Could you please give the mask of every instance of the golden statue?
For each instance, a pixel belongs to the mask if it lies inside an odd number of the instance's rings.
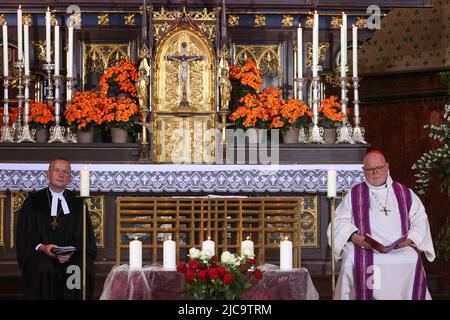
[[[229,103],[231,98],[231,94],[232,86],[229,77],[228,50],[224,47],[221,52],[220,69],[220,78],[219,83],[220,93],[221,107],[221,111],[225,111],[229,110]]]
[[[139,77],[137,81],[138,96],[139,100],[139,104],[141,109],[147,109],[148,107],[148,88],[149,84],[150,68],[147,61],[147,58],[143,58],[141,61],[139,68]]]

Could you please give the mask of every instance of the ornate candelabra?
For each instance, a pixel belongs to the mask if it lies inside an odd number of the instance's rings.
[[[355,126],[353,130],[353,134],[352,138],[355,143],[361,143],[365,144],[367,143],[364,137],[365,132],[364,128],[360,127],[359,103],[359,95],[358,91],[359,83],[359,78],[357,77],[352,77],[354,92],[354,118]]]
[[[58,142],[67,143],[67,139],[65,137],[65,131],[66,131],[64,127],[60,126],[60,108],[61,100],[59,92],[60,94],[60,87],[63,77],[64,76],[56,75],[54,76],[55,84],[55,126],[50,127],[50,138],[48,142],[49,143]],[[49,101],[48,97],[47,96],[47,101]]]
[[[54,68],[54,64],[48,63],[43,65],[43,69],[47,72],[47,86],[46,91],[47,89],[46,96],[47,104],[51,106],[54,98],[53,93],[52,77],[51,73]]]
[[[308,142],[311,143],[319,143],[324,144],[325,142],[323,139],[323,128],[319,127],[318,124],[318,110],[319,100],[318,93],[319,79],[320,79],[318,76],[313,78],[313,127],[310,129]]]
[[[76,79],[75,77],[66,77],[66,87],[67,97],[67,101],[69,101],[72,99],[72,95],[74,91]],[[72,132],[70,126],[66,126],[66,142],[77,143],[77,137],[76,133]]]
[[[17,141],[18,143],[25,142],[36,142],[34,138],[36,131],[36,129],[30,129],[29,122],[29,117],[30,109],[29,105],[30,101],[29,96],[29,87],[31,80],[30,76],[26,74],[23,78],[23,80],[25,87],[25,97],[24,104],[25,102],[23,125],[18,127]]]
[[[3,76],[4,92],[4,99],[3,101],[4,105],[3,126],[1,127],[0,138],[0,142],[10,143],[14,142],[14,129],[13,127],[9,127],[8,122],[9,124],[9,113],[7,112],[8,108],[9,101],[8,96],[8,88],[12,77],[8,76],[4,77]]]
[[[23,59],[19,59],[15,64],[15,68],[17,69],[17,86],[18,94],[17,92],[18,106],[18,118],[17,120],[13,125],[17,133],[19,131],[21,126],[22,126],[22,111],[24,99],[23,91],[24,87],[22,79],[23,75],[24,66],[24,62]]]
[[[346,76],[340,78],[341,88],[341,102],[342,108],[344,115],[344,117],[342,125],[337,131],[337,139],[336,143],[349,143],[353,144],[354,143],[351,137],[351,133],[352,129],[348,123],[347,112],[347,105],[348,101],[347,94],[347,77]]]

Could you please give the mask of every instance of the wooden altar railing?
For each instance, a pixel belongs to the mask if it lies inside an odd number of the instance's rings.
[[[191,247],[201,248],[201,243],[209,237],[215,242],[217,256],[226,250],[240,255],[240,243],[249,236],[254,243],[256,258],[259,264],[265,263],[268,250],[278,251],[280,239],[286,236],[293,242],[293,251],[294,267],[301,267],[301,241],[300,216],[303,210],[303,201],[301,197],[273,197],[235,198],[179,197],[175,198],[157,197],[118,197],[116,203],[116,265],[121,264],[121,249],[129,249],[129,239],[135,235],[143,236],[143,250],[149,249],[151,256],[151,263],[158,263],[158,252],[162,256],[163,241],[170,235],[177,243],[177,261],[187,260],[186,253]]]

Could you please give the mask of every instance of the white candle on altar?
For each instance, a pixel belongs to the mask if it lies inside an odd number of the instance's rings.
[[[312,68],[313,66],[313,77],[317,77],[318,75],[318,71],[319,51],[319,17],[317,13],[317,11],[316,10],[314,14],[313,35],[313,54],[312,58],[313,62]]]
[[[214,256],[215,254],[215,245],[214,241],[210,240],[210,237],[208,237],[208,240],[203,241],[202,244],[202,250],[203,252],[207,252],[210,256]]]
[[[292,257],[293,249],[293,245],[291,241],[290,242],[286,236],[285,238],[280,244],[280,270],[292,270],[292,264],[293,260]]]
[[[71,78],[73,75],[73,29],[74,29],[72,25],[71,24],[68,28],[68,46],[67,65],[67,77]]]
[[[342,15],[342,19],[341,32],[340,34],[341,38],[341,64],[340,69],[341,73],[341,77],[345,77],[346,76],[347,56],[347,16],[344,12]]]
[[[19,6],[19,8],[17,11],[17,30],[18,38],[17,36],[18,42],[18,59],[21,60],[23,59],[23,48],[22,29],[23,24],[22,19],[22,13],[21,6]]]
[[[130,240],[129,259],[129,269],[137,269],[135,268],[141,269],[142,267],[142,242],[139,240],[135,239],[131,241]]]
[[[302,40],[302,30],[301,23],[299,23],[297,30],[297,78],[302,78],[303,76],[303,66],[302,59],[303,55],[302,48],[303,47]]]
[[[163,266],[165,270],[176,270],[176,245],[175,241],[171,240],[170,236],[169,239],[163,242]]]
[[[353,77],[357,77],[358,75],[358,71],[357,50],[357,45],[358,47],[357,40],[357,26],[353,25],[352,28],[352,57]]]
[[[29,26],[30,25],[26,24],[24,26],[24,69],[25,67],[24,72],[25,76],[29,76]]]
[[[85,166],[80,172],[80,196],[85,197],[89,197],[90,191],[90,186],[89,171]]]
[[[3,76],[5,77],[9,76],[8,63],[8,34],[7,25],[6,23],[2,26],[3,42]]]
[[[46,22],[46,63],[49,64],[51,63],[51,23],[50,21],[51,17],[49,8],[47,8],[45,20]]]
[[[55,66],[54,75],[57,76],[59,75],[59,61],[60,63],[59,56],[59,26],[57,23],[55,26],[55,31],[54,50],[54,60]]]
[[[331,169],[327,171],[327,196],[331,198],[332,197],[336,197],[336,171],[333,166]]]
[[[241,242],[241,256],[254,256],[254,244],[252,240],[250,240],[250,237],[247,237],[247,239]]]

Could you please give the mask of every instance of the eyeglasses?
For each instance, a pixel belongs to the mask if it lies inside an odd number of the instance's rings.
[[[62,170],[58,168],[53,168],[55,169],[50,169],[50,171],[53,171],[57,174],[61,174],[61,173],[65,175],[70,175],[71,171],[66,169],[67,170]]]
[[[367,173],[375,174],[375,172],[378,172],[385,168],[386,164],[386,162],[383,166],[379,166],[371,168],[364,168],[363,166],[363,170]]]

